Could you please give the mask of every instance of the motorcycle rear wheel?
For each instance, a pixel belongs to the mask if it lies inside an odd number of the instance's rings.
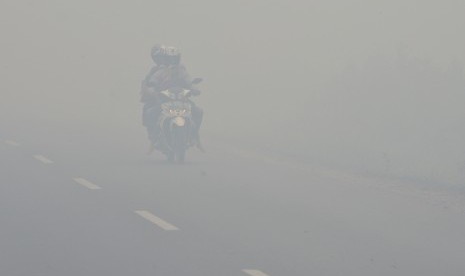
[[[168,162],[172,163],[175,162],[175,156],[174,152],[169,152],[171,153],[166,153],[166,157]]]
[[[185,156],[186,150],[184,149],[180,150],[177,150],[175,153],[175,158],[177,163],[181,164],[185,162]]]

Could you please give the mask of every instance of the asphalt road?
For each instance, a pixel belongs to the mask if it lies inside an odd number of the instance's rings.
[[[377,179],[368,179],[267,157],[233,143],[226,143],[212,135],[204,134],[207,153],[189,151],[186,165],[167,164],[160,155],[145,156],[146,142],[139,125],[132,129],[95,125],[36,122],[7,123],[2,119],[0,138],[0,276],[65,275],[215,276],[244,275],[260,276],[323,275],[465,275],[465,214],[456,208],[447,208],[447,202],[439,204],[413,192],[405,193],[384,187],[387,182]]]

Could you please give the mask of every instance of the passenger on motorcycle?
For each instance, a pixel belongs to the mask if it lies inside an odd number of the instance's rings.
[[[161,112],[162,99],[159,92],[175,87],[194,90],[194,94],[200,95],[200,91],[194,88],[190,77],[186,69],[181,63],[181,55],[178,49],[174,47],[167,47],[163,45],[156,45],[152,48],[151,55],[155,65],[142,82],[141,93],[141,100],[144,104],[143,111],[143,124],[147,129],[149,139],[151,143],[151,152],[157,145],[161,131],[157,123]],[[202,149],[200,143],[198,132],[203,119],[203,110],[198,107],[190,100],[192,108],[192,117],[197,127],[196,132],[197,142],[197,146]]]

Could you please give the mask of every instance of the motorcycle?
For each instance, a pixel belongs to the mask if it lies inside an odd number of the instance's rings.
[[[158,121],[158,125],[161,130],[160,142],[158,149],[167,156],[167,159],[171,162],[183,163],[185,160],[186,151],[191,147],[198,143],[198,138],[197,127],[192,117],[192,105],[189,98],[197,94],[197,90],[178,88],[171,88],[160,93],[162,98],[161,115]],[[202,79],[197,78],[191,83],[194,84],[200,83]]]

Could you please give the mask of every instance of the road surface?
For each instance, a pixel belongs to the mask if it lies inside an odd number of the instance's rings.
[[[105,126],[39,121],[9,121],[3,117],[0,132],[0,275],[11,276],[65,275],[212,276],[251,276],[396,275],[465,275],[465,216],[460,205],[451,208],[448,201],[432,200],[414,191],[403,192],[381,179],[371,179],[267,157],[237,144],[224,142],[216,136],[205,134],[204,141],[208,151],[204,154],[194,150],[189,151],[186,165],[167,164],[160,155],[147,156],[143,129],[135,124],[133,129]]]

